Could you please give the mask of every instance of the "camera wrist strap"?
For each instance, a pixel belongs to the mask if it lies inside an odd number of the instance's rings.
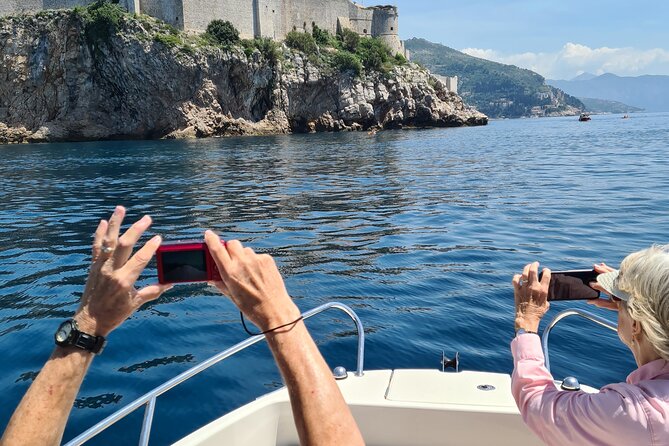
[[[293,326],[304,319],[303,315],[293,321],[279,326],[271,329],[260,332],[253,332],[249,330],[245,322],[244,314],[241,311],[240,314],[241,322],[245,331],[251,336],[255,336],[267,334],[289,326]]]

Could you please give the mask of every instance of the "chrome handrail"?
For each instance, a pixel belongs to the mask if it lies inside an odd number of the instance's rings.
[[[566,318],[572,316],[578,316],[595,323],[601,326],[609,329],[613,331],[617,331],[617,325],[599,316],[585,311],[572,309],[563,311],[556,315],[544,330],[542,334],[542,347],[545,359],[545,366],[550,373],[550,366],[548,342],[551,331],[557,324],[557,323]]]
[[[101,421],[70,441],[64,446],[78,446],[84,443],[136,410],[145,405],[146,409],[139,441],[140,446],[148,445],[156,403],[157,397],[203,371],[223,360],[263,340],[266,336],[261,334],[249,338],[220,353],[215,355],[157,387]],[[361,320],[351,308],[344,304],[336,302],[331,302],[319,306],[302,314],[303,318],[307,319],[326,310],[333,308],[341,310],[347,314],[356,324],[358,339],[356,376],[363,376],[364,348],[364,330]]]

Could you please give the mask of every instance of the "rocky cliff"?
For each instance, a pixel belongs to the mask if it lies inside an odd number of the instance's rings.
[[[258,50],[250,52],[239,48],[226,49],[209,45],[169,45],[169,39],[161,39],[164,25],[148,17],[125,15],[121,30],[101,39],[99,29],[94,37],[77,11],[50,11],[32,15],[0,19],[0,143],[131,138],[166,138],[323,131],[357,130],[375,127],[392,128],[419,126],[454,126],[487,124],[486,116],[463,104],[461,98],[451,93],[427,71],[413,64],[397,66],[387,73],[373,72],[360,75],[321,67],[304,54],[283,48],[278,58],[271,60]]]

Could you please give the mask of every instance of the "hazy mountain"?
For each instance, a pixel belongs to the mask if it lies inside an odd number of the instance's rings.
[[[574,80],[570,81],[558,80],[547,80],[549,84],[561,89],[567,93],[579,97],[596,98],[617,101],[650,111],[669,111],[669,76],[653,75],[647,75],[636,77],[620,77],[613,74],[604,74],[589,80]]]
[[[585,81],[590,80],[597,77],[597,76],[591,73],[585,72],[581,74],[572,79],[572,81]]]
[[[443,45],[432,43],[426,40],[414,38],[406,41],[406,48],[410,51],[412,60],[423,64],[434,73],[446,76],[459,76],[458,92],[467,103],[474,105],[477,109],[491,117],[509,117],[571,115],[579,113],[585,106],[577,99],[565,94],[560,90],[546,84],[543,77],[532,71],[473,57]]]
[[[594,113],[613,113],[613,114],[641,112],[643,109],[631,106],[620,102],[601,99],[589,98],[581,98],[580,99],[585,105],[587,111]]]

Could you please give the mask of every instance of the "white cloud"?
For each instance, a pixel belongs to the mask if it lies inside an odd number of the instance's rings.
[[[503,54],[491,49],[466,48],[461,51],[473,56],[530,69],[552,79],[570,79],[584,72],[590,72],[596,74],[610,73],[633,76],[645,74],[669,74],[669,51],[659,48],[644,50],[632,48],[610,48],[606,47],[594,48],[575,43],[566,43],[560,51],[552,53],[536,53],[530,52],[514,54]]]

